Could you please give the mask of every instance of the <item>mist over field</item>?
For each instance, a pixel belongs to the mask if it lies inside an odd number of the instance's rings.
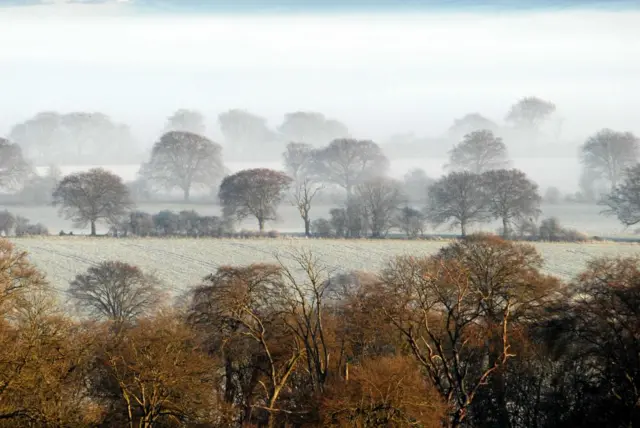
[[[423,168],[429,177],[438,178],[446,171],[448,152],[462,137],[449,132],[455,121],[475,112],[494,122],[509,151],[510,166],[524,171],[543,191],[553,185],[566,195],[578,191],[582,168],[577,151],[587,138],[603,128],[640,134],[640,46],[639,11],[564,7],[541,9],[490,9],[448,8],[436,10],[368,12],[365,8],[356,11],[325,13],[297,11],[290,13],[246,11],[199,13],[160,2],[153,14],[146,1],[85,1],[5,2],[0,11],[1,42],[0,63],[0,135],[12,139],[17,127],[41,112],[98,112],[104,114],[122,134],[102,135],[96,150],[32,159],[41,173],[53,162],[66,174],[101,165],[131,182],[137,178],[140,164],[148,159],[150,149],[166,129],[167,118],[181,108],[200,112],[204,117],[203,134],[222,145],[225,165],[229,172],[260,166],[282,169],[282,153],[288,140],[278,133],[286,113],[301,111],[322,113],[327,120],[342,122],[351,138],[375,140],[391,162],[389,175],[399,179],[412,168]],[[252,142],[239,152],[222,131],[217,116],[232,109],[241,109],[263,118],[273,140]],[[558,108],[535,132],[516,130],[504,119],[512,105],[527,95],[550,101]],[[317,145],[329,143],[317,135],[309,137]]]
[[[640,3],[636,0],[0,0],[0,428],[339,427],[506,428],[640,427]]]

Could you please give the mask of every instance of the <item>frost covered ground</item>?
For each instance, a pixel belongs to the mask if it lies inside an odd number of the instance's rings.
[[[59,290],[64,290],[75,275],[84,271],[93,264],[107,260],[121,260],[138,266],[162,279],[170,289],[177,292],[197,283],[206,275],[214,271],[220,264],[245,265],[250,263],[275,261],[274,255],[279,253],[284,261],[288,260],[287,254],[298,249],[310,249],[327,268],[340,271],[359,270],[378,271],[394,256],[407,254],[416,256],[432,254],[448,243],[444,241],[413,241],[391,240],[370,241],[350,240],[308,240],[295,238],[263,239],[167,239],[150,238],[126,239],[75,237],[55,237],[37,238],[11,238],[19,248],[29,252],[31,260],[46,273],[51,284]],[[566,280],[581,271],[587,261],[595,257],[607,255],[640,255],[640,244],[600,242],[584,244],[560,243],[535,243],[545,260],[545,271]]]

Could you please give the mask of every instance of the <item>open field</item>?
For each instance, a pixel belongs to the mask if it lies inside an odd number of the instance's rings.
[[[274,254],[279,253],[286,262],[288,253],[297,249],[310,249],[328,268],[340,271],[360,270],[377,271],[394,256],[407,254],[415,256],[433,254],[448,241],[358,240],[310,240],[294,238],[266,239],[174,239],[140,238],[122,239],[75,237],[56,237],[34,238],[10,238],[18,247],[29,252],[31,260],[46,273],[51,284],[59,290],[64,290],[75,275],[84,271],[93,264],[107,260],[121,260],[138,266],[162,279],[175,292],[197,283],[200,279],[223,264],[244,265],[249,263],[274,261]],[[564,243],[534,243],[535,247],[539,250],[545,259],[545,270],[565,280],[569,279],[583,269],[586,262],[594,257],[620,255],[626,256],[640,254],[640,245],[634,244],[601,242],[584,244]]]

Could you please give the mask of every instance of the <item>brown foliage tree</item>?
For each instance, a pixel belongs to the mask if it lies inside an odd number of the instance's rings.
[[[25,299],[28,294],[46,288],[47,284],[44,275],[37,270],[29,260],[26,252],[17,250],[11,242],[5,239],[0,239],[0,316],[4,316],[8,312],[20,301]]]
[[[228,217],[235,216],[239,221],[251,215],[258,220],[260,232],[264,231],[265,221],[276,219],[276,208],[283,198],[285,191],[291,183],[292,179],[282,172],[264,168],[247,169],[225,177],[220,186],[219,193],[220,202],[223,206],[223,214]]]
[[[0,427],[39,426],[59,426],[80,427],[89,425],[99,420],[99,410],[96,404],[87,401],[87,392],[82,384],[92,349],[87,331],[75,325],[58,310],[55,299],[48,288],[43,276],[28,262],[26,253],[15,251],[9,242],[2,240],[0,246]]]
[[[437,428],[442,426],[441,420],[446,412],[446,406],[442,404],[439,395],[425,379],[415,361],[403,356],[385,357],[365,360],[351,369],[347,381],[332,385],[322,403],[323,426],[382,427],[412,427]]]
[[[269,427],[276,427],[278,415],[284,411],[278,407],[278,401],[295,369],[304,354],[304,350],[297,338],[287,327],[283,317],[283,311],[279,304],[280,296],[286,291],[280,267],[273,265],[255,264],[244,267],[220,267],[216,273],[206,277],[204,284],[194,289],[191,318],[197,325],[209,327],[222,332],[221,343],[221,357],[225,362],[225,396],[228,402],[232,402],[236,399],[237,387],[233,385],[234,367],[242,366],[243,362],[234,363],[234,359],[249,359],[253,367],[249,367],[251,379],[250,390],[242,393],[245,408],[241,420],[245,422],[249,421],[253,410],[266,411],[266,422]],[[236,352],[236,346],[249,346],[249,352],[244,354]]]
[[[385,316],[403,335],[417,360],[423,367],[443,399],[450,407],[449,426],[459,426],[467,418],[469,409],[478,391],[489,382],[494,374],[514,356],[511,349],[514,319],[524,317],[531,308],[543,303],[555,287],[555,281],[539,273],[542,260],[533,247],[506,242],[494,237],[473,236],[468,239],[444,248],[437,256],[421,259],[402,257],[393,262],[383,273],[383,280],[386,288],[388,304],[381,308]]]
[[[67,175],[62,179],[53,193],[53,205],[59,207],[60,214],[64,215],[66,219],[71,219],[77,227],[84,227],[89,223],[91,227],[91,235],[96,236],[96,221],[105,220],[110,223],[114,223],[130,209],[132,205],[128,190],[120,177],[101,168],[96,168],[88,171]]]
[[[212,186],[223,175],[222,150],[221,146],[198,134],[185,131],[169,131],[162,136],[159,141],[154,144],[149,162],[141,167],[141,175],[148,181],[157,183],[168,189],[179,187],[183,192],[185,201],[189,200],[191,188],[196,185]]]
[[[111,336],[104,344],[102,357],[107,368],[108,376],[118,385],[119,397],[126,410],[126,417],[130,427],[149,428],[172,422],[180,426],[195,426],[199,423],[207,422],[211,423],[218,422],[220,426],[225,426],[226,414],[216,397],[217,378],[212,368],[216,363],[199,347],[196,334],[191,330],[174,314],[164,313],[140,320],[133,328],[122,331],[116,339]]]

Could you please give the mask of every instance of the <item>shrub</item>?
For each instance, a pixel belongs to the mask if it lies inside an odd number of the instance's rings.
[[[565,228],[561,226],[558,219],[554,217],[543,219],[538,230],[538,239],[548,241],[559,241],[578,242],[587,240],[587,236],[575,230]]]
[[[327,219],[323,218],[319,218],[312,222],[312,234],[317,237],[323,238],[327,238],[333,236],[333,232],[331,223]]]
[[[16,219],[14,215],[8,211],[6,210],[0,212],[0,234],[4,234],[5,236],[9,236],[15,227],[16,223]]]
[[[16,216],[15,234],[16,236],[37,235],[50,235],[47,227],[40,223],[31,224],[29,219],[21,216]]]
[[[562,199],[562,195],[560,191],[557,187],[548,187],[543,198],[545,202],[552,204],[558,204]]]
[[[395,219],[395,226],[399,228],[410,238],[415,238],[424,233],[425,217],[421,212],[413,208],[407,206],[402,208]]]

